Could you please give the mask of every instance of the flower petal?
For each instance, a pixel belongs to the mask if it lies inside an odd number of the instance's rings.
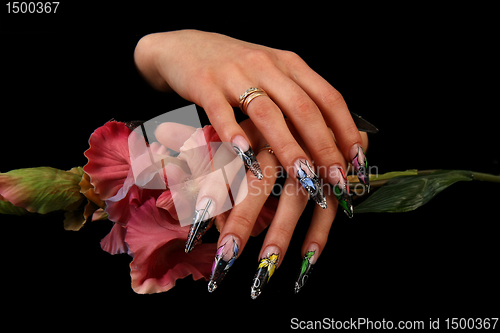
[[[184,161],[187,163],[192,174],[195,178],[207,175],[209,173],[212,171],[211,162],[210,164],[211,158],[210,152],[204,135],[202,129],[197,129],[193,134],[184,144],[180,149],[180,153],[178,156],[179,159]]]
[[[88,162],[83,171],[89,174],[91,182],[95,189],[101,200],[105,200],[115,195],[120,188],[122,187],[130,169],[130,163],[128,143],[128,137],[131,131],[125,124],[115,121],[111,121],[95,130],[89,140],[90,147],[84,154],[88,158]]]
[[[194,178],[202,177],[213,171],[212,169],[211,160],[213,156],[210,143],[213,142],[220,142],[220,138],[213,128],[212,126],[206,126],[201,129],[199,128],[193,133],[180,149],[179,159],[187,162]]]
[[[167,181],[170,190],[162,193],[158,198],[156,203],[157,207],[167,210],[176,220],[187,218],[192,218],[192,213],[194,210],[194,206],[198,193],[198,187],[196,181],[191,179],[191,175],[185,172],[182,168],[175,164],[170,163],[163,169],[161,173]]]
[[[214,126],[208,125],[203,127],[203,131],[205,138],[206,142],[221,142],[221,140],[218,134],[213,127]]]
[[[98,195],[95,193],[94,188],[90,182],[90,176],[86,173],[84,173],[81,180],[79,184],[80,188],[80,193],[81,193],[90,201],[102,208],[106,207],[104,201],[100,199]]]
[[[179,223],[165,210],[157,208],[154,198],[150,198],[133,213],[127,226],[126,242],[130,247],[130,251],[134,253],[134,260],[130,263],[132,283],[132,287],[136,293],[153,293],[167,291],[175,285],[176,280],[192,274],[195,280],[203,277],[208,280],[214,255],[216,248],[216,244],[202,244],[196,247],[190,254],[184,252],[185,241],[190,227],[180,227]]]
[[[127,224],[132,214],[143,202],[151,197],[157,198],[162,192],[161,190],[156,190],[142,189],[135,185],[128,186],[124,197],[114,200],[116,196],[107,200],[106,201],[106,206],[105,211],[108,215],[109,220],[123,225]]]
[[[103,250],[113,255],[115,254],[128,253],[129,248],[125,241],[125,237],[127,230],[126,228],[117,223],[115,223],[113,227],[109,233],[102,239],[100,243]]]

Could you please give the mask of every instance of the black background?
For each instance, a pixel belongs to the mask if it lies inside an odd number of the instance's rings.
[[[87,163],[84,155],[91,132],[109,120],[146,120],[189,103],[174,94],[160,94],[148,86],[135,71],[132,54],[139,38],[148,33],[190,28],[223,33],[237,38],[295,52],[342,93],[350,109],[377,125],[381,133],[370,136],[369,162],[383,172],[411,169],[464,169],[499,174],[498,103],[491,103],[498,94],[497,47],[494,42],[493,24],[487,8],[366,8],[350,12],[335,6],[304,9],[297,7],[276,10],[268,6],[214,5],[208,9],[178,8],[171,4],[163,8],[135,4],[116,6],[92,3],[62,2],[56,15],[7,14],[5,5],[0,9],[1,47],[1,172],[24,167],[50,166],[66,170]],[[312,209],[310,204],[297,228],[285,259],[259,300],[250,300],[250,287],[264,234],[251,240],[218,291],[208,294],[205,281],[179,280],[176,287],[164,294],[136,295],[130,287],[128,255],[112,256],[100,249],[99,242],[111,229],[111,222],[91,222],[78,232],[63,231],[63,214],[28,217],[1,216],[1,284],[4,290],[2,318],[24,326],[32,321],[44,327],[67,324],[116,327],[136,324],[143,329],[158,327],[166,329],[287,329],[293,317],[303,320],[366,318],[373,320],[425,320],[440,318],[442,328],[446,317],[499,317],[498,228],[499,184],[468,182],[454,185],[414,212],[398,214],[357,214],[351,221],[341,214],[336,218],[326,247],[302,293],[293,295],[293,284],[300,265],[300,249]],[[213,230],[206,238],[217,240],[217,233]]]

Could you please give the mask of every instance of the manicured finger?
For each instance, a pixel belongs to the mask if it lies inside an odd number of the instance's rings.
[[[336,145],[331,136],[323,115],[315,103],[303,89],[287,76],[277,74],[266,81],[269,89],[268,93],[275,102],[291,121],[305,143],[316,164],[323,165],[327,167],[334,164],[342,165],[342,153],[338,150]]]
[[[283,260],[296,225],[307,203],[307,194],[293,178],[287,178],[280,196],[280,200],[277,211],[268,231],[259,256],[259,264],[251,288],[251,296],[253,299],[257,298]],[[315,206],[322,210],[319,206]]]
[[[260,96],[252,100],[246,109],[247,113],[259,131],[264,137],[287,172],[291,175],[307,190],[311,197],[321,207],[326,208],[326,204],[320,184],[320,180],[314,170],[313,164],[297,141],[291,133],[281,111],[275,103],[267,96]]]
[[[211,293],[218,287],[236,259],[241,253],[254,227],[255,222],[273,186],[276,179],[276,172],[271,172],[278,164],[276,157],[264,151],[257,155],[265,171],[261,181],[247,177],[248,185],[246,189],[242,187],[236,197],[235,204],[222,228],[218,243],[218,249],[215,257],[208,289]]]
[[[234,152],[230,144],[220,143],[210,143],[209,146],[203,146],[194,148],[199,158],[204,159],[210,163],[205,163],[208,167],[197,172],[198,178],[194,180],[198,184],[199,188],[198,196],[196,200],[193,220],[186,244],[186,252],[190,252],[199,241],[207,229],[212,218],[231,209],[232,205],[231,197],[233,192],[236,193],[243,182],[246,186],[247,181],[245,168],[242,162]]]
[[[368,166],[365,153],[362,147],[362,139],[353,120],[346,103],[341,94],[323,78],[315,72],[299,57],[291,52],[291,58],[287,61],[291,65],[288,71],[288,76],[300,86],[314,102],[319,108],[326,123],[333,131],[337,140],[337,144],[345,159],[353,164],[355,171],[360,179],[369,189],[368,170]]]
[[[316,170],[320,177],[342,192],[337,192],[339,203],[345,203],[343,206],[349,216],[353,216],[352,204],[348,193],[343,190],[347,188],[347,181],[345,176],[347,168],[347,164],[343,155],[339,150],[324,119],[322,114],[312,99],[306,93],[306,92],[287,76],[283,75],[274,75],[273,79],[275,82],[269,89],[273,99],[292,122],[298,134],[305,143],[315,163]]]
[[[331,207],[334,209],[328,210],[315,209],[313,215],[310,226],[306,235],[302,248],[302,258],[303,258],[295,285],[295,293],[297,293],[303,288],[311,273],[314,265],[318,259],[327,242],[330,230],[337,212],[337,205],[332,203]],[[327,199],[329,203],[336,200],[332,194],[327,193]]]
[[[218,92],[216,86],[205,88],[201,94],[200,99],[200,103],[206,112],[212,125],[215,128],[222,142],[230,142],[239,156],[256,178],[261,179],[262,175],[261,169],[247,136],[240,126],[236,121],[233,110],[223,94]]]

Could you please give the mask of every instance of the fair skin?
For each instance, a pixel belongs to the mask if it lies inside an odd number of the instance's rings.
[[[249,192],[261,188],[260,195],[249,195],[233,209],[222,227],[219,241],[229,234],[238,239],[242,251],[250,235],[256,219],[270,191],[264,190],[275,183],[275,174],[265,171],[281,165],[287,170],[293,170],[295,162],[301,157],[317,168],[320,177],[332,184],[328,170],[334,166],[346,167],[355,154],[353,148],[360,145],[367,149],[367,135],[358,131],[341,94],[311,68],[295,53],[249,43],[218,34],[191,30],[183,30],[147,35],[139,41],[134,54],[137,68],[146,81],[158,91],[174,91],[184,98],[203,107],[222,141],[231,142],[241,136],[253,149],[265,175],[261,181],[249,175],[250,183]],[[307,192],[299,191],[301,186],[295,177],[288,177],[285,184],[290,189],[300,187],[293,195],[282,194],[277,211],[265,239],[261,253],[268,247],[277,247],[281,254],[281,264],[296,224],[307,202]],[[303,255],[314,242],[319,248],[318,257],[326,243],[329,231],[337,211],[336,198],[331,194],[325,193],[328,205],[325,210],[316,205],[310,227],[304,241]],[[269,95],[253,99],[246,111],[251,120],[238,124],[235,119],[233,108],[239,105],[239,96],[249,87],[259,87]],[[267,144],[272,147],[274,154],[258,150]]]

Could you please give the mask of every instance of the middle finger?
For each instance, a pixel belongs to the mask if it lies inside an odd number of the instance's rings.
[[[317,204],[326,209],[326,200],[320,185],[319,178],[313,170],[313,164],[291,133],[281,111],[275,103],[267,96],[259,96],[251,101],[246,110],[247,113],[259,131],[264,137],[287,172],[295,177],[296,181],[300,182]]]
[[[236,259],[241,253],[251,233],[258,216],[273,186],[276,179],[278,161],[275,156],[266,152],[262,152],[257,155],[263,171],[263,177],[261,181],[247,176],[248,186],[241,189],[235,201],[235,205],[232,209],[227,220],[222,227],[218,243],[218,248],[216,254],[209,284],[208,289],[211,293],[218,287],[232,265]],[[246,193],[246,197],[242,199],[241,193]]]

